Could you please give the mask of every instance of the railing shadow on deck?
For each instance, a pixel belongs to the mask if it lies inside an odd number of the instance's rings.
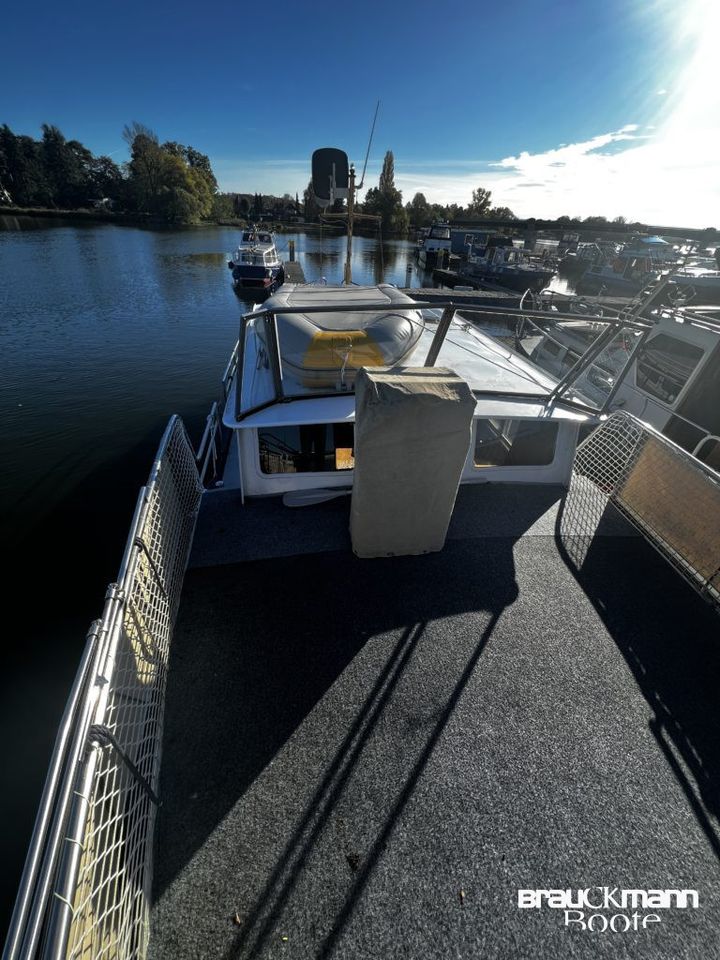
[[[682,789],[715,855],[720,859],[720,739],[718,727],[717,692],[720,685],[720,651],[717,613],[620,513],[608,499],[608,495],[586,478],[576,475],[561,504],[556,523],[556,540],[561,556],[594,607],[626,661],[653,714],[649,727]]]
[[[399,688],[442,635],[442,620],[458,614],[472,613],[471,628],[461,635],[450,672],[445,661],[436,688],[423,709],[431,711],[398,780],[383,802],[381,816],[373,828],[373,840],[354,870],[345,903],[322,949],[329,952],[348,919],[451,718],[502,613],[519,596],[512,553],[517,536],[484,541],[482,550],[475,539],[449,541],[441,554],[367,562],[343,553],[281,558],[190,572],[186,588],[195,621],[207,613],[211,619],[205,626],[209,635],[225,632],[224,642],[211,653],[218,658],[210,675],[192,669],[193,658],[202,655],[182,621],[176,635],[168,696],[164,769],[169,779],[160,787],[166,803],[161,816],[154,898],[157,902],[246,791],[250,789],[352,662],[378,642],[383,653],[354,691],[352,711],[333,752],[324,759],[312,794],[243,918],[229,955],[259,956],[330,819],[336,817],[349,781],[356,774],[379,725],[386,721]],[[528,528],[558,495],[549,492],[521,520]],[[189,735],[197,727],[206,730],[203,736]],[[206,783],[213,770],[212,790]]]

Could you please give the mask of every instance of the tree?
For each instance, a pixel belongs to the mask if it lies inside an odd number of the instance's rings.
[[[316,202],[314,193],[312,187],[312,179],[303,193],[304,207],[304,217],[306,222],[313,222],[317,217],[319,212],[319,208]]]
[[[213,197],[211,215],[214,220],[231,219],[235,216],[236,210],[236,199],[235,195],[227,193],[216,193]]]
[[[88,168],[88,198],[97,200],[108,197],[114,201],[116,206],[125,207],[126,184],[119,168],[109,156],[100,156],[91,158]]]
[[[156,213],[171,222],[191,222],[208,216],[212,208],[213,195],[205,176],[198,170],[189,166],[182,157],[167,153],[163,160],[162,177],[156,204]]]
[[[618,216],[614,218],[612,222],[615,224],[621,225],[625,225],[627,222],[626,218],[623,216]]]
[[[52,201],[52,195],[45,174],[41,145],[28,136],[15,134],[5,123],[0,129],[0,178],[4,187],[8,192],[14,203],[23,206],[49,205]]]
[[[123,135],[131,150],[131,159],[128,167],[130,185],[137,209],[174,222],[192,222],[210,215],[217,190],[217,184],[208,157],[191,147],[172,141],[160,145],[157,135],[144,125],[135,122],[124,128]]]
[[[432,215],[430,205],[423,193],[419,192],[414,195],[412,200],[405,206],[409,217],[410,223],[417,228],[428,225],[432,222]]]
[[[139,211],[159,215],[160,197],[164,171],[168,157],[173,156],[172,151],[162,152],[156,133],[136,121],[130,125],[126,125],[123,130],[123,138],[130,147],[131,158],[128,167],[132,196]]]
[[[378,188],[381,193],[388,193],[395,190],[394,175],[394,155],[392,151],[387,151],[384,158],[383,167],[380,175]]]
[[[363,206],[364,212],[380,216],[385,229],[390,232],[407,232],[409,219],[408,214],[402,204],[402,193],[394,185],[394,157],[392,151],[387,151],[384,160],[378,187],[368,189]]]
[[[487,214],[488,218],[513,220],[517,219],[516,215],[507,207],[501,206],[490,208]]]
[[[472,199],[467,209],[467,216],[472,217],[481,218],[486,216],[491,207],[491,191],[481,187],[479,187],[472,192]]]

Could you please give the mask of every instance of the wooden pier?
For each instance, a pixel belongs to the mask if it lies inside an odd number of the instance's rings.
[[[292,260],[287,260],[284,262],[285,282],[294,283],[304,283],[306,282],[303,269],[299,262]]]

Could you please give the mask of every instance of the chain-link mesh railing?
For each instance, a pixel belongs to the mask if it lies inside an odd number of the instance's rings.
[[[141,491],[118,580],[109,590],[102,619],[92,626],[79,674],[62,723],[4,956],[10,958],[52,957],[79,960],[128,960],[145,956],[148,938],[153,832],[156,810],[165,690],[170,643],[202,490],[195,455],[181,420],[173,416],[165,432],[147,485]]]
[[[581,564],[590,542],[604,524],[613,523],[607,512],[609,503],[631,521],[668,560],[702,593],[716,603],[720,601],[720,476],[655,430],[623,410],[614,413],[579,445],[576,455],[572,482],[566,498],[561,519],[561,534],[574,562]]]
[[[90,733],[95,756],[87,758],[95,766],[80,862],[74,892],[67,952],[68,958],[129,958],[143,955],[147,937],[152,846],[169,646],[201,494],[194,454],[180,419],[172,421],[144,494],[138,527],[130,547],[126,576],[122,586],[122,609],[111,639],[101,674],[104,690],[100,697]]]

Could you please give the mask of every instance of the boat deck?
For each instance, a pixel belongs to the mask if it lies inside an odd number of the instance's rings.
[[[150,951],[151,960],[208,957],[374,958],[615,957],[689,958],[717,955],[720,932],[720,749],[717,702],[720,674],[717,616],[624,520],[608,508],[598,523],[576,482],[567,499],[558,487],[462,487],[444,552],[418,557],[360,561],[350,552],[347,498],[291,511],[274,498],[242,507],[234,491],[214,492],[205,499],[173,644],[167,701]],[[517,888],[584,888],[697,889],[700,909],[658,910],[662,921],[636,933],[593,933],[565,927],[562,910],[519,910]]]

